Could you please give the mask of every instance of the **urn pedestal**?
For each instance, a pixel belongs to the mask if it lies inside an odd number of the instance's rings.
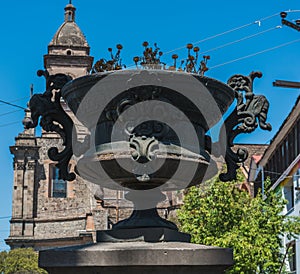
[[[65,248],[43,251],[40,252],[39,259],[39,265],[51,274],[75,274],[73,273],[86,274],[148,274],[220,274],[233,265],[232,250],[230,249],[214,247],[178,242],[168,242],[152,243],[140,241],[141,242],[107,243],[98,243],[93,245]]]

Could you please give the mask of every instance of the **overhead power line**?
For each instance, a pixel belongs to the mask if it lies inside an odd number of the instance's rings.
[[[277,46],[266,49],[255,53],[251,54],[238,58],[222,63],[214,66],[210,67],[210,70],[229,64],[242,60],[252,57],[256,56],[257,55],[271,51],[282,47],[290,45],[294,43],[300,42],[300,39],[297,39],[283,44],[281,44]]]
[[[9,101],[9,103],[12,103],[24,100],[24,99],[28,99],[31,97],[28,96],[23,97],[19,98]],[[4,104],[2,103],[0,103],[0,106]]]
[[[226,31],[209,37],[203,39],[192,43],[194,45],[205,42],[213,39],[236,31],[248,27],[252,25],[258,24],[260,27],[261,22],[267,20],[271,18],[279,15],[280,14],[279,12],[272,15],[256,20],[253,22],[237,27]],[[179,50],[186,48],[186,45],[166,52],[163,54],[165,55],[173,52]]]
[[[254,22],[249,23],[229,30],[200,40],[193,43],[194,45],[205,42],[212,39],[225,35],[230,33],[250,26],[256,24],[258,24],[258,26],[261,26],[261,22],[265,21],[281,14],[278,12],[276,13],[271,15],[254,21]],[[279,26],[275,26],[277,27],[271,28],[253,35],[247,36],[238,40],[231,42],[201,53],[202,54],[222,48],[251,38],[265,33],[276,29],[280,29],[283,27]],[[289,43],[273,48],[250,55],[233,60],[228,62],[228,64],[234,62],[254,56],[269,51],[274,50],[274,49],[288,45]],[[186,48],[186,46],[184,46],[165,52],[164,55],[171,53],[175,51],[180,50]],[[289,13],[300,12],[300,10],[288,10],[285,12]],[[210,68],[210,69],[218,67],[218,66],[225,65],[225,63]],[[293,41],[295,42],[290,42],[293,43],[298,41]]]
[[[281,14],[278,12],[276,13],[271,15],[254,21],[250,23],[231,29],[215,35],[211,36],[208,37],[193,43],[194,45],[208,41],[213,39],[230,33],[256,24],[261,27],[261,22],[265,21]],[[277,26],[274,28],[272,28],[253,35],[253,36],[250,35],[249,37],[247,36],[241,39],[241,41],[263,34],[269,31],[276,29],[280,29],[281,27],[282,26]],[[163,53],[165,55],[169,54],[178,50],[185,49],[187,45],[184,45],[184,46],[173,49]],[[219,47],[224,47],[232,44],[240,42],[239,40],[221,46]],[[300,12],[300,10],[288,10],[284,12],[290,13],[295,12]],[[132,64],[126,67],[129,69],[136,66],[134,65],[136,64]],[[215,48],[211,50],[210,51],[215,50],[220,48]],[[208,51],[204,51],[206,52],[202,52],[202,54],[208,52]]]
[[[284,12],[290,13],[299,12],[300,12],[300,10],[288,10]]]
[[[0,117],[4,116],[18,112],[22,111],[20,110],[16,110],[12,111],[0,114]]]
[[[21,123],[21,121],[17,121],[13,122],[5,124],[0,125],[0,129],[2,127],[4,127],[17,124]]]
[[[275,26],[277,27],[270,28],[266,30],[259,32],[258,33],[243,37],[243,38],[230,42],[214,48],[201,52],[200,54],[206,54],[206,53],[221,49],[228,46],[244,41],[252,38],[266,33],[277,29],[282,29],[282,26]]]
[[[18,108],[25,110],[25,108],[21,106],[11,103],[6,101],[0,100],[0,104],[1,103],[12,106]]]

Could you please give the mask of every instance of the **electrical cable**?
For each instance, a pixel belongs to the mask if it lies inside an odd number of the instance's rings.
[[[259,24],[257,25],[261,26],[261,22],[272,18],[276,16],[280,15],[280,11],[276,13],[271,15],[260,19],[256,20],[253,22],[237,27],[221,33],[214,35],[192,43],[194,45],[205,42],[229,33],[245,28],[254,24]],[[164,52],[164,55],[186,48],[186,45],[181,47],[170,50],[166,52]],[[296,12],[300,12],[300,10],[288,10],[284,12],[291,13]],[[132,64],[126,67],[129,69],[136,66],[134,65],[136,64]],[[271,31],[271,29],[267,30],[262,32],[263,33],[269,31]],[[274,28],[282,28],[281,26],[277,26]],[[250,36],[249,38],[241,39],[244,40],[251,38]],[[256,34],[252,36],[256,36],[260,34]],[[234,44],[235,42],[228,43],[230,44],[232,43]],[[207,52],[209,51],[204,51]],[[203,51],[202,54],[204,53]]]
[[[0,125],[0,128],[9,126],[21,123],[20,121],[17,121],[13,122],[5,124]]]
[[[204,54],[221,49],[231,45],[236,44],[238,43],[252,38],[266,33],[277,29],[282,29],[282,26],[276,26],[260,32],[247,36],[243,37],[239,39],[222,45],[216,47],[199,53],[199,55]],[[170,65],[171,63],[167,64]]]
[[[0,114],[0,117],[4,116],[18,112],[22,111],[20,110],[14,110],[16,111],[12,111]]]
[[[257,55],[271,51],[282,47],[287,46],[294,43],[300,42],[300,39],[297,39],[283,44],[281,44],[277,46],[266,49],[258,52],[241,57],[225,62],[211,67],[209,69],[211,70],[222,66],[236,62],[242,60],[252,57],[256,56]]]
[[[29,99],[30,97],[29,96],[25,96],[25,97],[18,98],[8,102],[11,103],[12,103],[24,100],[25,99]],[[3,103],[1,104],[0,102],[0,106],[4,104]]]
[[[283,173],[284,172],[280,172],[282,173],[273,171],[266,170],[264,168],[264,172],[266,173],[278,175],[282,175]],[[285,178],[287,178],[300,177],[300,175],[286,175]],[[252,168],[249,170],[254,171],[260,170],[259,171],[261,170],[258,168]]]
[[[223,48],[240,42],[247,40],[260,35],[264,34],[273,30],[280,29],[283,27],[281,26],[275,26],[277,27],[270,28],[266,30],[262,31],[252,35],[246,36],[240,39],[230,42],[214,48],[201,52],[199,53],[201,54],[205,54],[209,52],[215,51]]]
[[[276,13],[269,16],[256,20],[253,22],[237,27],[234,28],[217,34],[192,43],[194,45],[208,41],[213,39],[230,33],[247,27],[252,25],[257,24],[260,26],[262,21],[264,21],[279,15],[281,13]],[[164,52],[164,56],[165,55],[169,54],[178,50],[184,49],[186,48],[186,44],[185,46],[180,47]],[[136,66],[134,65],[136,64],[132,64],[126,67],[129,69]],[[292,12],[298,12],[296,11],[288,10],[290,11],[286,11],[287,13]]]
[[[300,10],[288,10],[284,12],[290,13],[299,12],[300,12]]]
[[[197,44],[205,42],[213,39],[227,34],[241,29],[245,28],[254,24],[259,24],[259,26],[261,22],[267,20],[271,18],[279,15],[281,13],[276,13],[274,14],[269,16],[256,20],[253,22],[237,27],[230,30],[228,30],[224,32],[211,36],[198,41],[192,43],[193,45],[197,45]],[[186,46],[183,46],[166,52],[163,54],[165,55],[173,52],[179,50],[186,48]]]
[[[25,110],[26,108],[23,107],[12,103],[6,101],[0,100],[1,103],[11,106]]]

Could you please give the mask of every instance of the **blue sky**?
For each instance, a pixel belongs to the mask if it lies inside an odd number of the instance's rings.
[[[132,57],[141,54],[143,49],[141,45],[143,41],[157,42],[163,52],[183,47],[189,42],[204,41],[198,44],[201,52],[211,50],[217,47],[223,47],[208,53],[211,57],[208,66],[212,68],[206,75],[226,82],[228,78],[234,74],[248,74],[255,69],[263,72],[263,78],[256,80],[254,88],[257,94],[264,94],[270,101],[269,121],[273,127],[273,132],[263,132],[259,130],[253,134],[238,138],[241,143],[268,143],[277,131],[294,104],[300,89],[274,88],[271,83],[276,79],[300,81],[300,33],[287,27],[275,28],[281,25],[279,13],[283,11],[292,10],[296,12],[289,12],[287,19],[292,20],[300,18],[300,0],[266,0],[238,1],[234,0],[186,1],[172,0],[132,1],[72,0],[77,9],[76,21],[86,36],[91,48],[91,54],[97,59],[108,56],[107,47],[114,47],[118,43],[123,44],[123,62],[128,65],[132,64]],[[32,0],[1,1],[0,16],[1,39],[0,48],[0,99],[25,107],[29,97],[29,87],[33,82],[35,93],[44,92],[44,81],[36,76],[36,70],[43,68],[43,55],[47,53],[47,46],[56,31],[63,21],[64,7],[69,0],[46,0],[42,1]],[[11,215],[11,205],[13,174],[12,163],[13,159],[9,152],[9,146],[14,144],[14,138],[22,129],[23,111],[0,103],[0,144],[0,172],[1,176],[0,205],[0,250],[8,248],[3,241],[9,234],[9,218],[4,218]],[[186,50],[182,49],[174,52],[181,58],[186,57]],[[162,60],[170,64],[172,53],[164,55]],[[223,35],[217,35],[228,31],[232,31]],[[241,58],[238,62],[230,62]],[[227,43],[232,44],[223,48]],[[252,57],[242,59],[246,56]]]

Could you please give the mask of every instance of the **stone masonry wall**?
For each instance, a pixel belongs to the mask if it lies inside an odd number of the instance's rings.
[[[81,231],[86,229],[86,220],[88,215],[91,215],[96,206],[96,201],[94,197],[95,187],[78,176],[73,182],[67,182],[67,198],[55,198],[51,197],[50,188],[51,187],[50,168],[54,163],[48,158],[47,152],[50,147],[57,146],[62,150],[61,140],[57,138],[37,138],[37,144],[41,147],[39,152],[40,154],[39,165],[37,169],[36,179],[38,184],[37,214],[34,234],[36,238],[52,238],[73,237],[78,236]],[[100,218],[96,223],[106,223],[106,220],[102,220],[103,216],[95,213],[95,218]],[[75,167],[71,166],[71,170]]]
[[[86,220],[84,219],[81,220],[74,220],[68,221],[64,220],[53,222],[43,222],[39,223],[39,222],[35,223],[35,238],[44,239],[58,238],[71,237],[75,237],[79,236],[80,230],[85,230]]]

